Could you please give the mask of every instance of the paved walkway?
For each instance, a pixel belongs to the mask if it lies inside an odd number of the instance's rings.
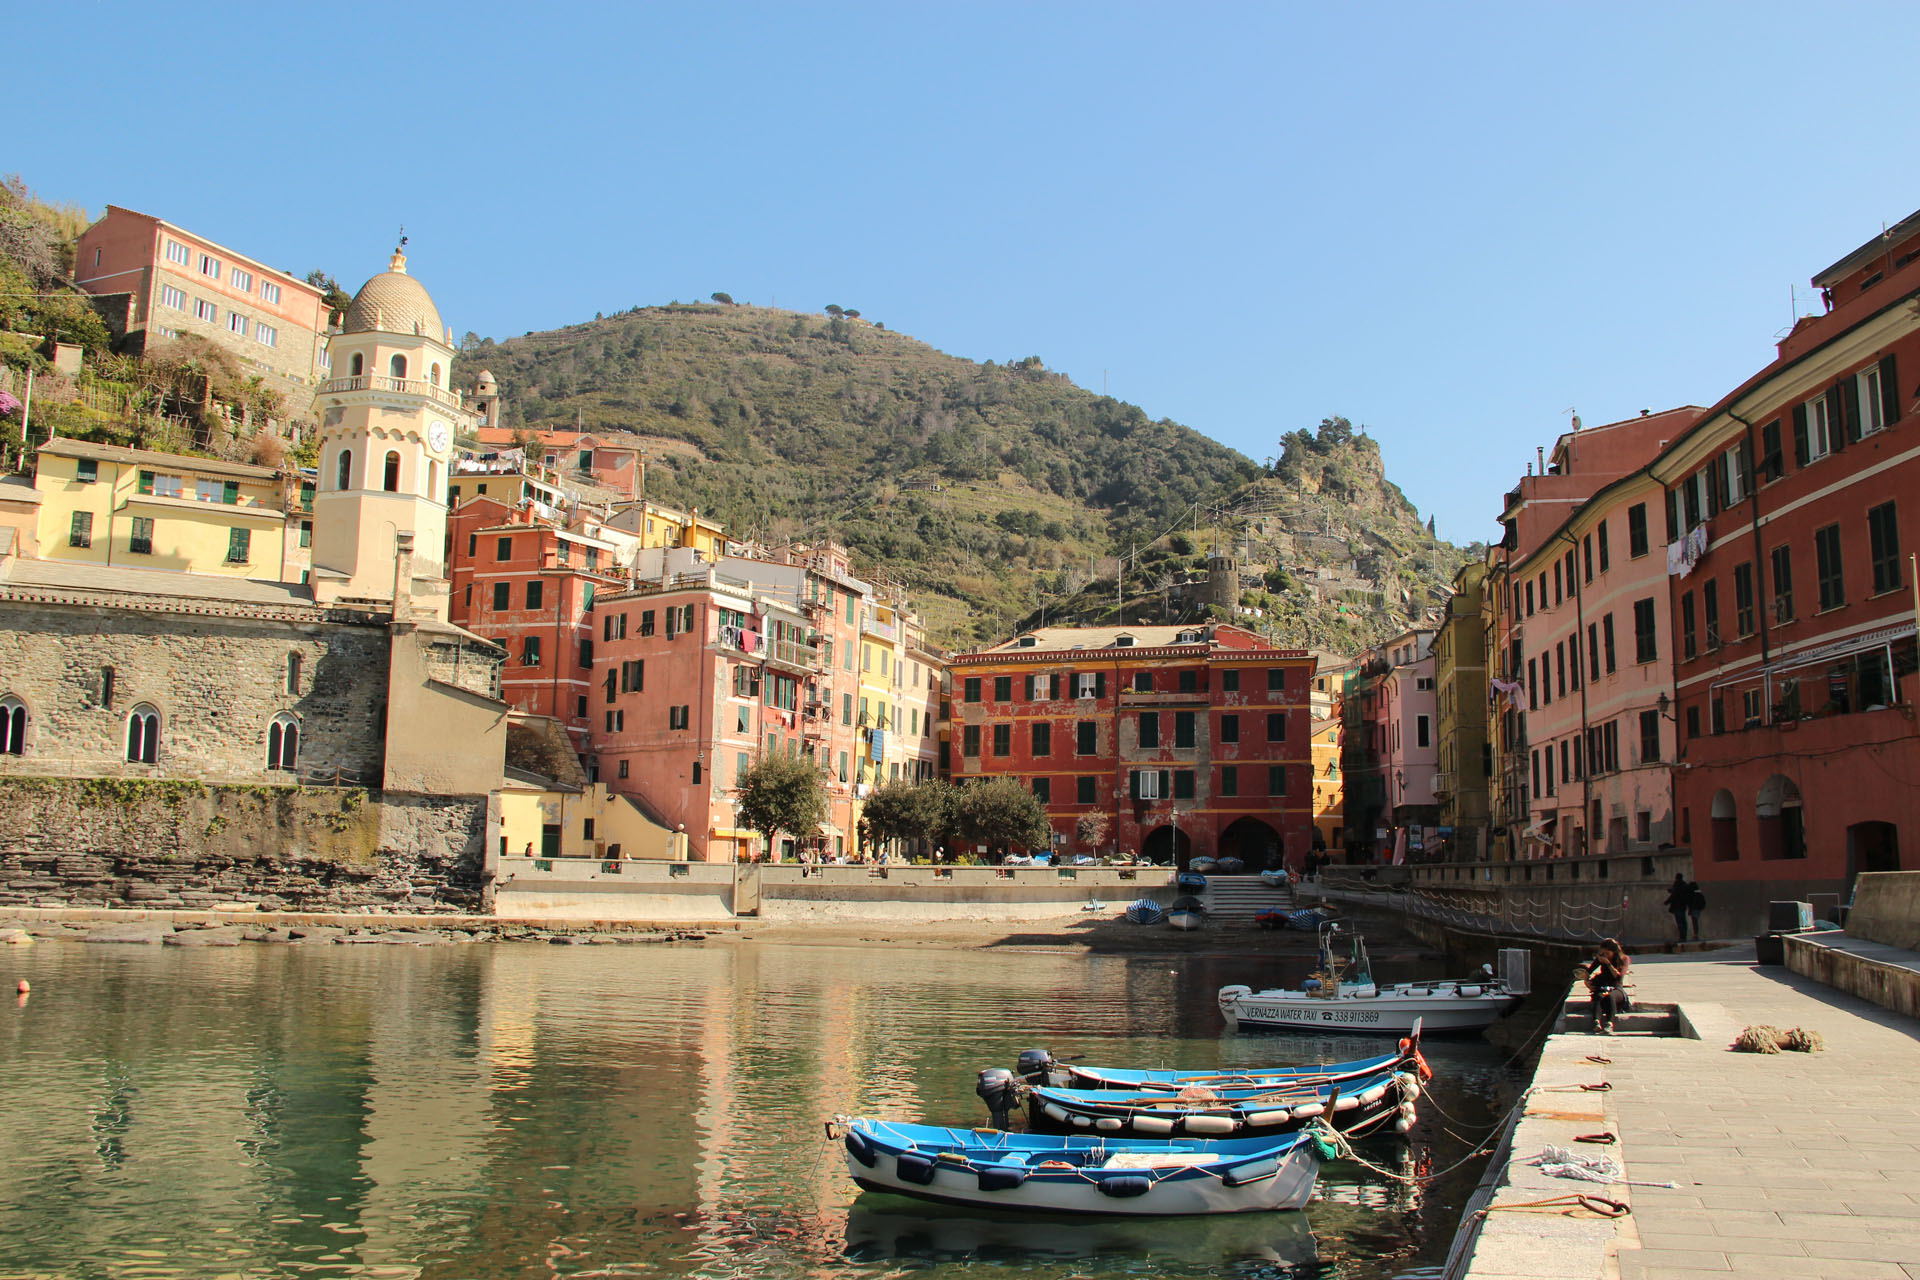
[[[1515,1210],[1490,1213],[1466,1275],[1488,1277],[1613,1277],[1623,1280],[1724,1280],[1731,1275],[1849,1280],[1920,1280],[1920,1024],[1776,967],[1755,966],[1751,945],[1716,952],[1635,958],[1635,995],[1640,1005],[1672,1004],[1700,1038],[1556,1034],[1545,1045],[1535,1094],[1513,1142],[1513,1161],[1494,1202],[1504,1204],[1585,1190],[1632,1203],[1632,1216],[1615,1221]],[[1549,1142],[1568,1146],[1573,1135],[1601,1128],[1620,1135],[1619,1146],[1574,1146],[1576,1152],[1613,1154],[1633,1181],[1678,1183],[1677,1189],[1636,1186],[1610,1188],[1549,1177],[1523,1164]],[[1818,1031],[1827,1044],[1824,1053],[1764,1055],[1731,1052],[1727,1047],[1743,1026],[1760,1023]],[[1610,1092],[1587,1092],[1579,1086],[1605,1080]]]

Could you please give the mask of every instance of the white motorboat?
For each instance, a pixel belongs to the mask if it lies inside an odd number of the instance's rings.
[[[1351,933],[1351,956],[1342,959],[1335,951],[1338,935],[1347,931],[1331,921],[1321,929],[1321,969],[1298,989],[1278,988],[1256,991],[1244,985],[1223,986],[1217,995],[1220,1010],[1230,1028],[1410,1034],[1418,1027],[1432,1033],[1481,1031],[1513,1008],[1530,990],[1530,955],[1524,949],[1502,949],[1499,974],[1486,965],[1478,978],[1384,985],[1373,982],[1363,939]]]

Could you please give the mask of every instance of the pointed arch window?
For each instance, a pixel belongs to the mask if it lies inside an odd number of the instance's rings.
[[[294,772],[297,766],[300,742],[300,731],[298,719],[290,713],[282,712],[274,717],[269,727],[267,747],[266,768],[270,771]]]
[[[363,375],[364,369],[364,358],[362,353],[353,353],[349,361],[349,376],[357,378]]]
[[[352,459],[351,450],[343,449],[338,453],[336,486],[336,490],[345,490],[351,487],[351,477]]]
[[[397,451],[389,451],[385,456],[383,489],[388,492],[399,492],[400,488],[401,457]]]
[[[390,358],[390,376],[396,380],[403,380],[407,379],[408,364],[407,359],[404,355],[396,354]]]
[[[157,709],[149,704],[142,703],[135,706],[130,713],[127,721],[126,758],[129,762],[151,764],[156,763],[160,718]]]
[[[23,755],[28,717],[24,702],[16,696],[10,694],[0,698],[0,754],[13,755]]]

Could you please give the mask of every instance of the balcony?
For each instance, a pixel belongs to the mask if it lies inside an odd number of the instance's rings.
[[[1450,797],[1455,789],[1455,775],[1451,772],[1435,772],[1432,778],[1431,789],[1436,798],[1443,799]]]
[[[817,646],[787,639],[776,639],[768,642],[765,647],[765,658],[771,664],[784,667],[802,674],[811,673],[819,669],[819,651]]]
[[[460,397],[455,393],[425,380],[413,379],[402,379],[373,375],[330,379],[320,385],[319,394],[339,394],[368,391],[422,396],[454,409],[462,407]]]

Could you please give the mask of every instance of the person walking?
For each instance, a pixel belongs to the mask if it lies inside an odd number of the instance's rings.
[[[1665,901],[1667,909],[1675,922],[1680,942],[1684,943],[1688,936],[1688,911],[1691,900],[1691,890],[1684,874],[1676,873],[1674,880],[1667,893]]]
[[[1593,1010],[1595,1034],[1612,1035],[1615,1018],[1624,1005],[1624,984],[1632,963],[1617,940],[1609,938],[1602,941],[1594,956],[1582,967]]]
[[[1700,918],[1707,904],[1706,895],[1697,881],[1689,881],[1688,886],[1688,895],[1686,907],[1688,917],[1691,923],[1693,941],[1701,941]]]

